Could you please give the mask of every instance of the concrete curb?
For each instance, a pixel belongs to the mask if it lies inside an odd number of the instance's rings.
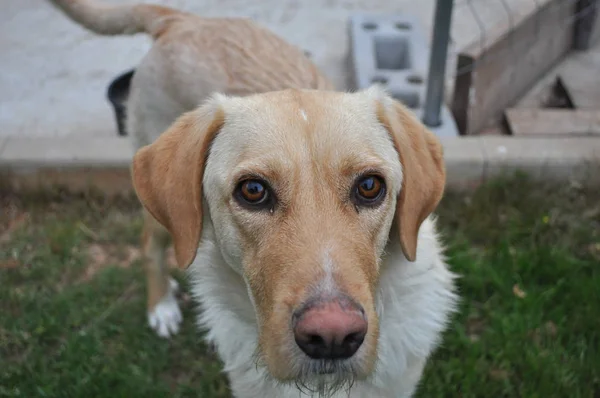
[[[110,196],[131,194],[130,163],[133,153],[128,138],[111,137],[102,139],[77,137],[53,138],[18,138],[8,137],[0,140],[0,172],[7,183],[2,185],[17,192],[41,190],[59,186],[73,192],[95,190]],[[524,138],[497,136],[469,136],[457,138],[443,138],[447,171],[447,188],[453,190],[469,190],[496,176],[521,170],[533,178],[558,182],[582,181],[600,185],[600,173],[590,173],[591,167],[600,165],[600,138],[587,137],[567,138]]]
[[[0,171],[3,181],[2,186],[7,186],[15,192],[43,190],[59,186],[73,192],[96,190],[109,196],[126,195],[131,194],[132,190],[129,167],[133,153],[129,140],[125,138],[89,138],[81,137],[47,138],[19,138],[7,137],[4,144],[0,141]]]

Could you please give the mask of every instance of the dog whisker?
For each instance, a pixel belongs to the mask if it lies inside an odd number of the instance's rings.
[[[336,393],[343,390],[349,392],[356,380],[356,372],[355,365],[350,361],[309,360],[311,361],[304,361],[300,368],[295,380],[295,384],[298,389],[306,394],[325,398],[333,396]]]

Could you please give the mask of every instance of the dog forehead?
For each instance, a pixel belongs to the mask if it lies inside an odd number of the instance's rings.
[[[326,152],[334,152],[341,156],[359,156],[368,154],[388,158],[395,155],[389,135],[377,119],[376,102],[363,93],[345,93],[304,90],[286,90],[282,91],[238,98],[230,98],[223,103],[225,122],[213,145],[219,154],[231,159],[242,157],[255,156],[259,157],[269,153],[281,155],[286,154],[293,157],[304,155],[315,158]]]

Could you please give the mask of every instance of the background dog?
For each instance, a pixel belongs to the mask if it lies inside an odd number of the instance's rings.
[[[195,108],[214,92],[242,96],[250,94],[290,88],[332,89],[332,85],[302,51],[249,19],[237,18],[205,18],[165,7],[145,4],[112,6],[89,0],[50,0],[72,19],[93,32],[105,35],[145,33],[152,37],[153,45],[136,69],[132,78],[126,112],[126,128],[136,150],[152,142],[183,113]],[[165,251],[170,242],[170,235],[150,215],[145,214],[143,244],[146,262],[149,325],[161,336],[166,337],[178,331],[182,316],[174,295],[177,285],[169,276],[165,260]]]

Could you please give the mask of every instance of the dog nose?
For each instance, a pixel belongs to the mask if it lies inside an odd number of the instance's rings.
[[[330,301],[312,306],[301,312],[297,318],[293,329],[296,343],[303,352],[313,359],[344,359],[352,357],[362,344],[366,334],[368,325],[363,309],[356,304],[337,301]]]

